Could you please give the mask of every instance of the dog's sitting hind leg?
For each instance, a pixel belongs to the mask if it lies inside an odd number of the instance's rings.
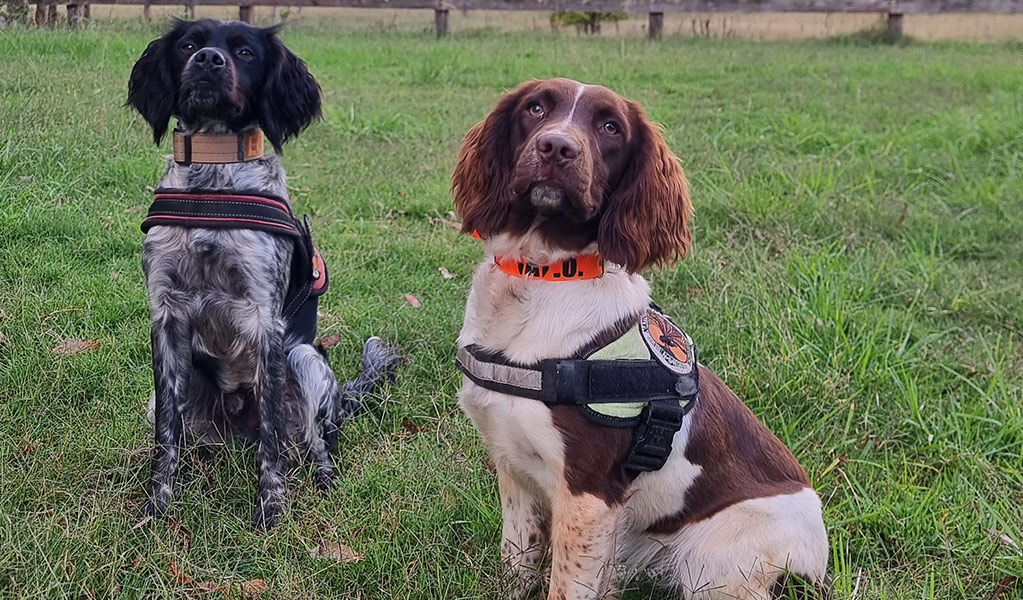
[[[344,421],[354,416],[361,408],[361,400],[372,392],[375,387],[384,380],[393,381],[397,366],[401,359],[400,354],[393,348],[387,345],[381,338],[374,336],[366,340],[363,351],[362,370],[356,379],[347,382],[342,386],[337,400],[338,412],[335,422],[339,428]]]
[[[399,355],[379,338],[371,337],[365,344],[363,356],[363,368],[358,377],[340,387],[322,351],[308,344],[298,344],[288,351],[289,386],[295,386],[292,392],[300,395],[303,401],[296,404],[308,411],[306,419],[315,414],[315,423],[307,428],[305,440],[300,440],[300,451],[315,468],[315,484],[321,491],[329,488],[337,477],[331,454],[336,448],[340,429],[344,422],[353,417],[361,407],[361,401],[381,380],[393,378]]]

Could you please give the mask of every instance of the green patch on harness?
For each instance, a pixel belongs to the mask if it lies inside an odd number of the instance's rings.
[[[695,361],[695,351],[691,339],[668,318],[653,308],[649,308],[642,316],[639,322],[619,338],[588,356],[586,360],[655,360],[665,368],[679,375],[687,375],[692,372]],[[613,426],[633,426],[650,400],[638,400],[634,402],[596,403],[584,405],[584,413],[601,424]],[[677,401],[684,407],[689,401],[686,397]]]

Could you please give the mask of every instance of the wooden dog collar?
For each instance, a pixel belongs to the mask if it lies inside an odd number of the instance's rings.
[[[548,281],[574,281],[594,279],[601,277],[604,271],[602,257],[598,254],[578,255],[550,264],[541,265],[494,255],[494,262],[502,272],[515,277]],[[473,239],[483,239],[476,230],[472,234]]]
[[[260,128],[243,133],[235,134],[195,134],[189,135],[176,130],[173,135],[173,148],[174,160],[181,164],[188,165],[193,163],[212,164],[224,164],[256,160],[264,155],[264,136]]]

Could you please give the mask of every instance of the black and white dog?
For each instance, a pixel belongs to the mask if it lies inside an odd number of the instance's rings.
[[[340,387],[322,352],[313,345],[316,329],[316,297],[326,289],[326,271],[321,258],[312,246],[307,226],[292,216],[284,173],[277,154],[262,155],[263,131],[276,151],[320,116],[320,88],[305,66],[276,36],[276,29],[206,19],[194,22],[176,21],[164,36],[150,43],[132,70],[127,104],[136,109],[152,127],[154,139],[159,144],[172,116],[177,117],[175,148],[144,226],[143,262],[152,319],[152,351],[155,389],[151,409],[155,441],[146,514],[160,516],[175,494],[180,449],[185,438],[217,443],[236,436],[259,444],[260,477],[253,520],[259,528],[276,525],[286,505],[285,473],[292,459],[308,460],[314,465],[317,486],[326,489],[336,476],[331,457],[341,423],[357,409],[360,397],[393,371],[398,356],[375,337],[366,342],[361,376]]]

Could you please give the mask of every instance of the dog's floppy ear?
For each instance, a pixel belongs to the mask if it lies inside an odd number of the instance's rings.
[[[168,127],[170,118],[175,112],[177,101],[177,83],[173,79],[171,68],[171,55],[184,30],[191,23],[176,20],[173,27],[163,36],[151,42],[133,67],[129,80],[128,98],[126,104],[136,109],[152,128],[154,142],[159,144]]]
[[[462,220],[462,233],[478,232],[480,236],[487,237],[501,230],[506,223],[512,198],[511,185],[515,149],[512,140],[515,112],[522,96],[532,89],[536,82],[527,82],[515,90],[504,95],[485,119],[473,127],[464,138],[452,177],[451,191],[454,195],[454,206]]]
[[[286,47],[276,36],[279,27],[271,27],[263,30],[269,49],[267,77],[265,81],[259,108],[259,116],[261,127],[278,154],[285,142],[305,129],[313,120],[321,117],[321,107],[320,86],[307,69],[306,64]]]
[[[693,211],[689,196],[688,183],[678,160],[668,147],[658,127],[648,120],[642,107],[630,102],[630,122],[635,133],[631,145],[631,156],[629,165],[607,202],[605,211],[601,218],[598,234],[598,249],[604,257],[634,273],[657,264],[667,265],[685,256],[689,249],[691,238],[689,226]]]

